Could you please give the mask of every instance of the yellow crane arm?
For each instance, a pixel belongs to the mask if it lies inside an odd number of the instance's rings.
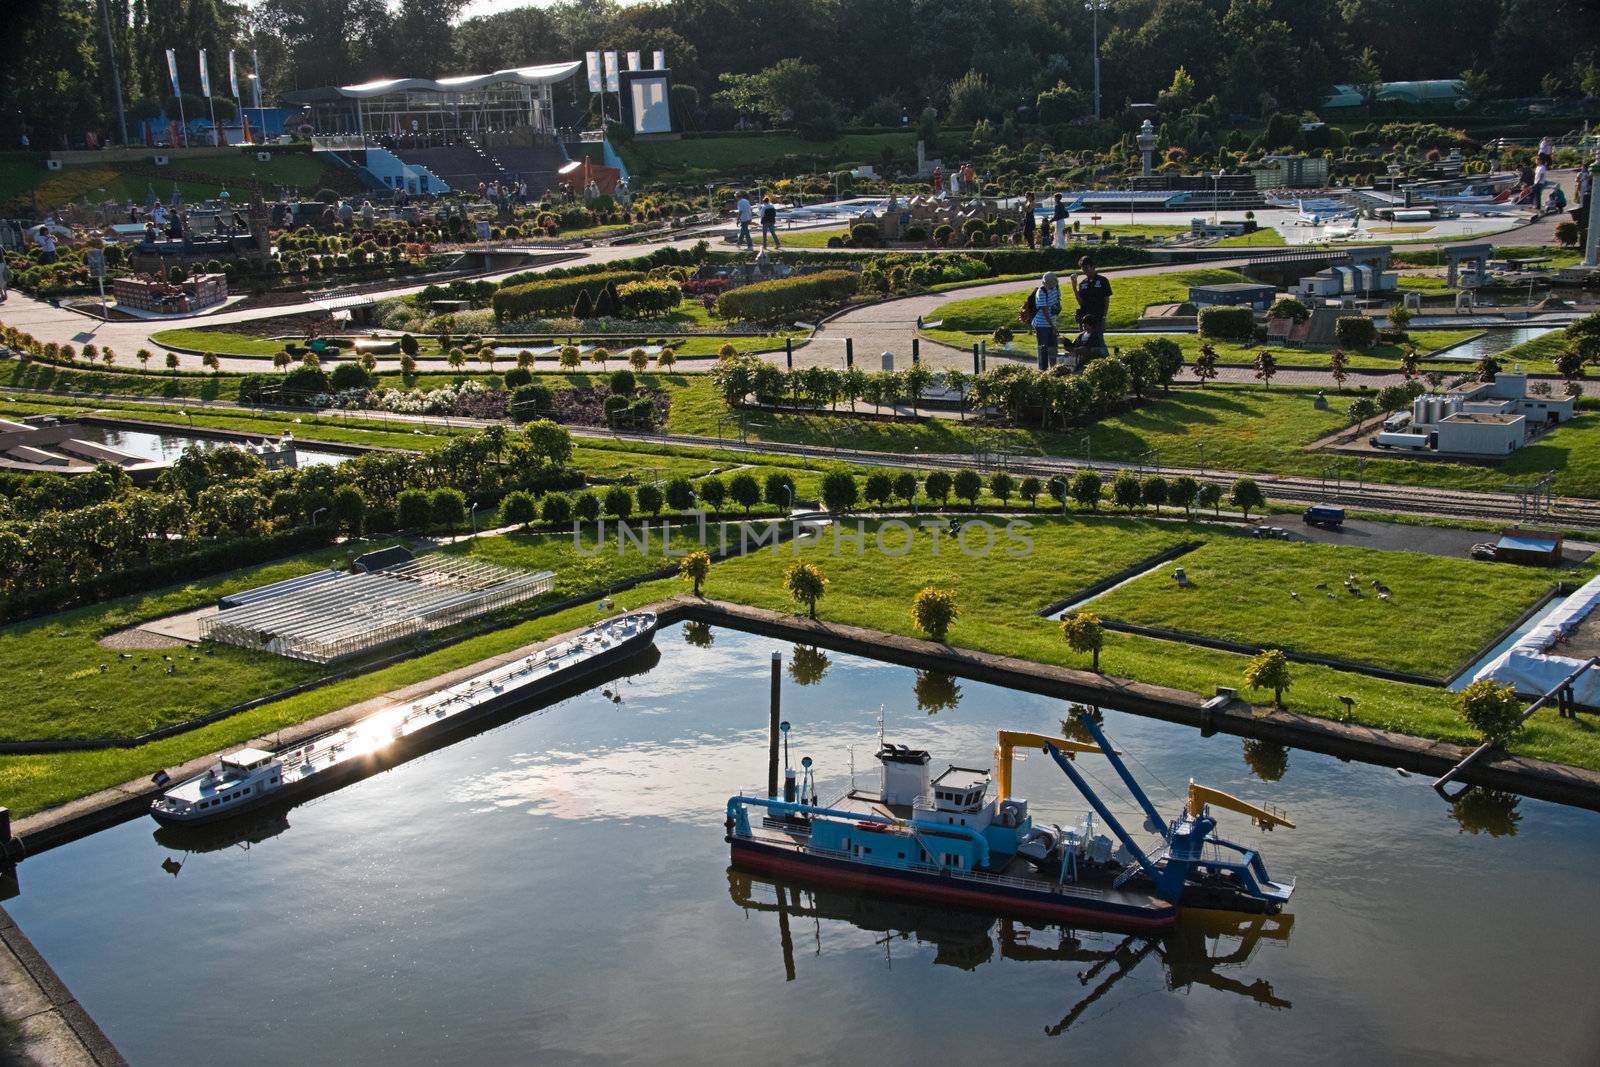
[[[1188,794],[1188,811],[1191,817],[1199,817],[1208,804],[1250,816],[1263,829],[1272,829],[1277,826],[1295,829],[1295,823],[1279,812],[1249,803],[1222,791],[1198,784],[1190,780]]]
[[[1077,753],[1100,754],[1101,750],[1098,745],[1064,738],[1022,731],[1000,730],[997,734],[996,758],[998,799],[1002,801],[1010,798],[1013,751],[1016,747],[1033,748],[1043,751],[1046,745],[1051,745],[1068,754]]]

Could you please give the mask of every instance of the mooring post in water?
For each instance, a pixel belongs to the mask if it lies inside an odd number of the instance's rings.
[[[782,652],[774,651],[771,657],[771,672],[769,729],[768,794],[769,799],[775,799],[778,795],[778,772],[780,729],[780,694],[782,667]]]

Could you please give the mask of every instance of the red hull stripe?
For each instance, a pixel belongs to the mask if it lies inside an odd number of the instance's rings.
[[[1161,929],[1174,925],[1178,916],[1175,908],[1134,909],[1125,907],[1070,904],[1026,894],[1026,890],[998,891],[934,879],[900,876],[755,846],[735,841],[732,846],[733,864],[748,871],[789,876],[818,883],[899,896],[920,901],[935,901],[1019,916],[1061,920],[1078,920],[1124,928]]]

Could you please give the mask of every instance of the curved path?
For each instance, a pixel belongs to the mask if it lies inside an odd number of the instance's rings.
[[[1035,283],[1030,278],[977,285],[948,292],[904,297],[855,308],[824,322],[809,343],[795,351],[795,366],[843,366],[846,338],[853,340],[855,355],[863,368],[876,369],[881,352],[895,352],[898,366],[909,361],[910,342],[918,321],[935,321],[941,307],[956,300],[1023,293]],[[149,336],[172,329],[203,329],[324,310],[316,301],[270,307],[222,311],[180,319],[126,322],[105,322],[14,292],[0,306],[0,323],[18,328],[46,342],[113,347],[121,370],[138,369],[133,353],[142,348],[153,349],[163,361],[165,350]],[[603,263],[631,257],[664,245],[614,244],[580,250],[578,259],[562,263]],[[922,356],[932,368],[968,366],[970,352],[924,339]],[[1549,216],[1514,230],[1520,242],[1531,244],[1554,243],[1554,227],[1566,217]],[[1112,278],[1153,275],[1196,269],[1197,263],[1171,263],[1108,270]],[[221,358],[220,370],[231,373],[271,371],[268,359]],[[1284,371],[1278,380],[1286,384],[1327,384],[1332,380],[1321,371]],[[410,284],[364,294],[377,300],[420,292],[426,285]],[[1251,257],[1245,256],[1208,261],[1198,266],[1226,269],[1246,265]],[[1252,381],[1253,373],[1247,368],[1223,368],[1220,381]],[[1401,378],[1384,372],[1360,373],[1361,381],[1380,386]],[[204,370],[199,356],[178,354],[180,370]],[[703,236],[697,232],[665,243],[674,247],[689,248]],[[993,358],[1032,362],[1026,347],[1010,356],[992,352]],[[520,267],[481,276],[481,280],[497,280],[527,270]],[[1566,171],[1551,176],[1569,188],[1575,183],[1575,172]],[[379,359],[379,370],[399,371],[398,360]],[[1445,247],[1478,241],[1450,241],[1418,248]],[[153,361],[152,370],[164,369],[164,363]]]

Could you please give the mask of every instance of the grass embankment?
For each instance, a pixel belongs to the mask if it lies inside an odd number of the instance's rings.
[[[993,551],[980,558],[963,554],[949,534],[915,533],[905,556],[884,556],[871,547],[875,525],[868,523],[868,551],[858,555],[850,542],[835,556],[831,531],[805,552],[822,565],[831,582],[819,612],[825,620],[914,635],[908,612],[911,595],[925,584],[954,587],[963,613],[948,638],[953,645],[1081,668],[1085,659],[1065,648],[1056,623],[1033,614],[1037,609],[1182,539],[1217,536],[1214,528],[1109,517],[1067,520],[1034,518],[1031,555],[1010,557],[1006,537],[1000,533]],[[388,667],[262,707],[212,726],[136,750],[0,758],[0,801],[21,815],[143,775],[592,621],[595,609],[584,605],[544,619],[524,621]],[[1355,722],[1466,744],[1474,739],[1442,690],[1392,683],[1337,670],[1296,665],[1288,701],[1293,710],[1333,718],[1344,717],[1339,695],[1353,696]],[[1238,685],[1245,657],[1109,632],[1101,663],[1106,673],[1208,694],[1217,684]],[[717,564],[706,587],[707,595],[782,610],[794,610],[781,585],[781,573],[796,550],[791,546]],[[1541,714],[1511,749],[1521,754],[1600,768],[1600,743],[1591,732],[1549,713]],[[479,540],[463,550],[522,565],[539,565],[555,539],[518,537]],[[683,590],[681,582],[664,579],[617,595],[618,608],[637,606]],[[1472,607],[1480,600],[1475,576],[1444,575],[1451,604]],[[1435,640],[1430,626],[1395,627],[1388,637],[1395,646],[1423,646]],[[576,575],[586,566],[608,567],[615,554],[564,563]],[[885,540],[894,551],[907,539],[904,531],[890,531]],[[1346,639],[1339,627],[1331,627],[1333,643]],[[111,697],[86,697],[110,705]]]
[[[1445,680],[1552,587],[1551,574],[1516,566],[1314,543],[1285,543],[1216,538],[1179,561],[1193,585],[1179,588],[1167,567],[1145,576],[1094,601],[1091,609],[1111,619],[1328,657]],[[1380,580],[1392,593],[1382,601],[1371,582]],[[1344,588],[1350,574],[1355,574],[1359,596]]]
[[[31,196],[43,210],[87,197],[94,202],[110,200],[144,203],[151,189],[164,201],[169,199],[174,185],[189,203],[214,198],[226,187],[237,200],[242,200],[252,177],[261,181],[264,187],[289,186],[308,194],[329,183],[328,172],[314,154],[305,152],[275,152],[270,162],[261,162],[251,153],[199,158],[174,157],[169,169],[184,176],[179,179],[150,177],[148,157],[130,163],[99,163],[67,166],[62,171],[48,171],[41,160],[13,159],[0,162],[0,203],[25,204]]]
[[[1243,275],[1234,271],[1206,268],[1158,275],[1122,276],[1114,272],[1106,274],[1114,288],[1106,324],[1109,329],[1127,329],[1135,325],[1148,304],[1186,301],[1190,285],[1215,284],[1247,281]],[[1007,293],[955,301],[941,307],[937,313],[941,329],[947,331],[988,334],[1001,325],[1016,328],[1018,311],[1023,299],[1022,294]],[[1070,307],[1073,299],[1065,290],[1067,278],[1062,276],[1064,306]]]

